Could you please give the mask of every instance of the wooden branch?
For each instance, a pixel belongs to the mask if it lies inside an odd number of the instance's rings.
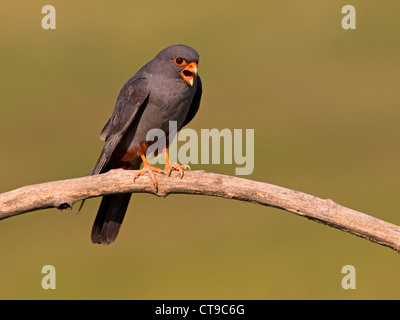
[[[157,192],[146,174],[133,182],[134,171],[116,169],[104,174],[51,182],[23,187],[0,195],[0,220],[26,212],[53,207],[60,209],[71,209],[75,202],[88,198],[119,193],[152,193],[158,196],[164,197],[171,193],[205,195],[245,201],[282,209],[341,230],[391,248],[400,252],[400,227],[354,210],[341,206],[329,199],[323,199],[304,193],[265,183],[253,181],[241,178],[199,171],[186,171],[183,179],[179,179],[176,171],[169,177],[157,174],[158,184]]]

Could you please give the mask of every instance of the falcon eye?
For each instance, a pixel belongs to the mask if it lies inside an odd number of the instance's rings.
[[[183,58],[179,57],[175,57],[174,60],[175,64],[179,66],[187,65],[186,64],[186,62]]]

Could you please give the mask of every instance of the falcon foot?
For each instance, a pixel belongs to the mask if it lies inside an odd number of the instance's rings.
[[[147,161],[143,163],[145,164],[144,165],[143,168],[137,171],[134,176],[134,181],[139,177],[143,175],[147,172],[152,180],[156,189],[158,188],[158,183],[154,173],[155,172],[159,174],[164,174],[164,171],[159,168],[151,166]]]
[[[182,165],[176,163],[170,164],[172,163],[167,162],[164,168],[164,172],[168,175],[166,176],[170,176],[170,175],[173,169],[174,170],[179,171],[181,178],[182,178],[184,174],[184,170],[189,169],[191,168],[189,166],[184,164]]]

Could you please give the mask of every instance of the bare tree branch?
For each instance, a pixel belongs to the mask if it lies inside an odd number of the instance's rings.
[[[173,193],[213,196],[250,202],[282,209],[341,230],[391,248],[400,252],[400,227],[357,211],[342,206],[329,199],[323,199],[304,193],[265,183],[253,181],[241,178],[199,171],[187,171],[183,179],[178,179],[178,173],[174,172],[170,177],[158,175],[158,190],[156,190],[148,176],[143,176],[133,182],[134,171],[117,169],[104,174],[51,182],[23,187],[0,195],[0,220],[26,212],[53,207],[60,209],[71,209],[75,202],[88,198],[119,193],[152,193],[158,196],[163,197]]]

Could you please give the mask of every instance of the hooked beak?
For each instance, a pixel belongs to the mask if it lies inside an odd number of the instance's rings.
[[[181,71],[182,78],[191,86],[193,86],[194,79],[197,75],[198,71],[197,64],[196,62],[193,62],[189,64]]]

